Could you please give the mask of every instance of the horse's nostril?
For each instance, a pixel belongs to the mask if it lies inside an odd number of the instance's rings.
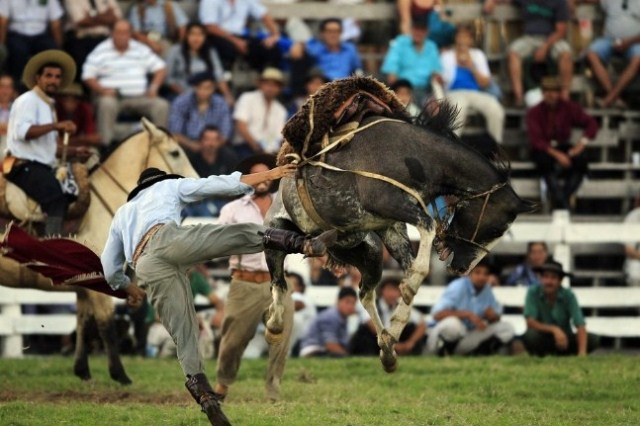
[[[170,155],[175,158],[178,158],[180,155],[180,151],[178,150],[174,150],[170,152]]]

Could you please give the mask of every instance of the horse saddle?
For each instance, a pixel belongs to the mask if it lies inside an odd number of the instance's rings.
[[[11,219],[27,222],[44,222],[45,216],[39,204],[28,196],[20,187],[5,179],[4,175],[0,174],[0,216]],[[78,187],[78,192],[76,200],[70,204],[65,219],[77,219],[83,216],[88,209],[90,202],[90,189],[88,171],[87,167],[81,163],[71,163],[71,172],[74,177]]]

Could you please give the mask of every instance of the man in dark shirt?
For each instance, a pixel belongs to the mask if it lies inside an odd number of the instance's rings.
[[[571,196],[577,191],[587,170],[587,163],[584,150],[589,141],[597,135],[598,125],[594,118],[590,116],[575,102],[562,99],[560,94],[562,85],[557,77],[544,77],[542,83],[543,101],[528,111],[526,118],[527,129],[532,158],[541,176],[545,179],[548,193],[552,200],[554,209],[568,209]],[[582,127],[584,132],[577,144],[571,144],[570,138],[572,127]],[[564,179],[564,187],[560,188],[559,182],[560,178]]]
[[[202,131],[199,138],[199,143],[200,151],[192,157],[191,162],[198,175],[202,177],[206,177],[212,175],[227,175],[235,172],[235,166],[239,161],[237,156],[233,150],[226,146],[222,135],[219,128],[213,125],[207,125]],[[202,217],[217,217],[223,205],[230,201],[227,199],[207,199],[198,203],[190,205],[183,210],[183,216]]]

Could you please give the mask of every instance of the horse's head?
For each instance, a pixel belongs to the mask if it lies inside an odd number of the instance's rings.
[[[147,137],[149,149],[145,167],[155,167],[170,173],[182,175],[186,177],[198,177],[197,173],[193,168],[190,163],[187,156],[180,146],[168,131],[158,127],[146,118],[142,118],[141,122],[144,129],[142,135]]]
[[[504,183],[495,186],[487,191],[460,197],[457,203],[453,217],[448,227],[438,235],[435,244],[442,261],[450,257],[448,268],[452,273],[463,274],[469,273],[475,266],[494,246],[520,213],[529,212],[535,208],[534,204],[519,198],[508,183]]]

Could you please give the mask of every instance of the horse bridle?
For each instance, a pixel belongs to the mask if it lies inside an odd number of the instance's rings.
[[[474,231],[470,239],[465,238],[455,234],[449,235],[449,237],[472,245],[482,250],[488,254],[489,250],[475,241],[478,232],[484,216],[488,202],[492,194],[507,185],[507,181],[496,184],[489,189],[483,192],[471,194],[459,200],[456,204],[451,213],[447,214],[444,219],[440,218],[438,211],[434,208],[437,216],[436,221],[438,225],[438,233],[437,231],[438,238],[443,239],[440,236],[446,231],[449,221],[458,205],[464,202],[474,199],[484,197],[484,199],[480,214],[477,221]],[[446,222],[446,226],[442,225]]]
[[[169,173],[174,173],[174,171],[170,164],[160,150],[158,146],[160,142],[158,141],[153,141],[153,139],[150,135],[148,152],[143,170],[148,168],[152,149],[156,149],[166,166]],[[104,166],[100,168],[106,175],[127,197],[130,193],[107,168],[108,167]],[[90,184],[90,188],[103,205],[109,212],[112,217],[115,215],[115,212],[98,192],[92,184]],[[123,142],[124,144],[129,138]],[[130,137],[136,136],[134,134]]]

